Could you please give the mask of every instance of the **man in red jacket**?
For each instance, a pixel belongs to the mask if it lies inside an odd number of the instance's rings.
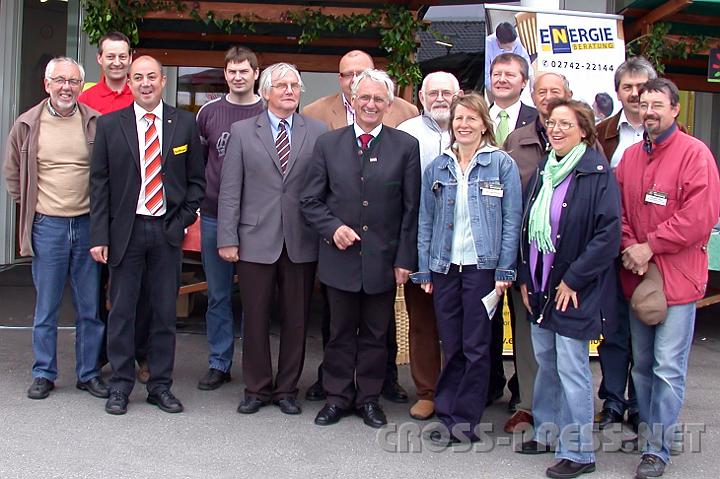
[[[660,324],[650,326],[640,320],[631,308],[630,321],[634,367],[632,373],[637,395],[640,418],[639,445],[643,455],[636,472],[636,478],[660,477],[669,461],[670,440],[683,430],[677,423],[684,396],[689,351],[693,335],[696,308],[695,302],[703,297],[706,289],[708,260],[707,247],[710,232],[720,213],[720,181],[716,162],[711,152],[702,142],[680,131],[675,121],[679,111],[679,91],[669,79],[651,79],[640,88],[640,112],[646,132],[643,141],[629,147],[625,152],[616,173],[621,190],[623,211],[621,280],[626,297],[630,298],[651,263],[657,266],[663,281],[663,289],[667,302],[667,315]]]

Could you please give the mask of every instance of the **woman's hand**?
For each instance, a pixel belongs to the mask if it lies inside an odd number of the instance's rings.
[[[500,296],[512,285],[512,281],[496,281],[495,284],[495,291],[498,296]]]
[[[572,301],[573,306],[577,309],[579,306],[577,295],[575,291],[568,287],[566,283],[561,280],[560,285],[556,289],[557,291],[555,299],[556,303],[556,309],[565,312],[570,301]]]
[[[521,284],[520,287],[521,294],[522,300],[526,308],[530,314],[533,314],[533,312],[529,302],[529,298],[527,286],[526,284]]]
[[[429,282],[427,283],[421,283],[420,285],[422,289],[425,293],[432,294],[433,290],[433,283]]]

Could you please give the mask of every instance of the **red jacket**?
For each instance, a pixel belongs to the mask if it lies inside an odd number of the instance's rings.
[[[664,291],[669,305],[688,304],[704,297],[708,275],[708,261],[707,244],[713,225],[717,223],[720,212],[720,179],[715,158],[703,142],[681,131],[674,125],[651,144],[649,153],[647,140],[633,145],[626,150],[616,172],[622,198],[622,250],[633,244],[647,242],[654,254],[651,260],[658,266],[664,281]],[[623,268],[620,273],[625,297],[630,297],[642,278]],[[645,202],[646,193],[651,190],[667,194],[667,205],[662,206]]]

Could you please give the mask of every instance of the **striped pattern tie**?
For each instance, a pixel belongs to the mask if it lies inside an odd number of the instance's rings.
[[[287,124],[285,120],[281,120],[279,124],[279,131],[276,139],[275,144],[277,150],[280,163],[281,172],[285,174],[287,168],[290,152],[290,144],[289,139],[286,128]]]
[[[161,154],[160,143],[157,130],[155,124],[155,115],[151,113],[146,113],[143,118],[148,124],[145,134],[145,152],[144,157],[145,181],[143,186],[145,197],[145,206],[153,216],[163,207],[163,190],[161,170]]]

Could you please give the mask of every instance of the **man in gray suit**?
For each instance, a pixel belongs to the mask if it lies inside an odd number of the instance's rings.
[[[277,63],[264,70],[260,78],[259,91],[267,104],[267,110],[254,118],[233,123],[221,175],[218,210],[218,253],[225,261],[236,262],[244,313],[243,368],[246,394],[237,411],[244,414],[253,414],[272,400],[284,414],[299,414],[301,409],[296,400],[298,380],[303,368],[306,331],[318,252],[318,237],[314,230],[309,227],[300,212],[299,197],[317,137],[326,131],[325,124],[295,113],[304,87],[300,75],[295,67],[286,63]],[[269,328],[274,295],[277,288],[282,325],[277,374],[274,381],[269,340]]]

